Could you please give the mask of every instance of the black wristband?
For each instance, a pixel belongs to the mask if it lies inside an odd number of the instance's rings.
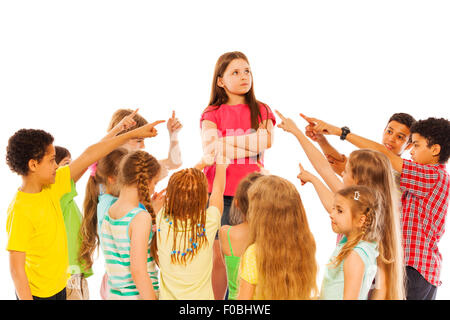
[[[350,133],[350,129],[347,127],[345,126],[341,128],[342,133],[341,134],[340,138],[341,140],[345,140],[347,135]]]

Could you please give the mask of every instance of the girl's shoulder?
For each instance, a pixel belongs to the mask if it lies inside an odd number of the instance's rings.
[[[378,254],[379,256],[378,246],[376,242],[370,242],[362,240],[352,249],[364,260],[362,261],[372,261],[377,258]]]

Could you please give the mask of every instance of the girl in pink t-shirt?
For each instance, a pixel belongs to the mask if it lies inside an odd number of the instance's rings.
[[[208,191],[211,192],[212,184],[215,174],[214,160],[217,155],[226,157],[231,160],[226,173],[226,185],[224,195],[224,209],[221,221],[221,225],[230,225],[229,216],[229,210],[231,206],[232,200],[239,182],[251,172],[260,171],[260,167],[263,166],[263,155],[265,150],[271,147],[274,126],[276,122],[275,117],[269,107],[255,98],[252,74],[247,57],[242,52],[230,52],[222,55],[216,63],[209,106],[203,111],[200,122],[202,133],[202,142],[205,161],[212,165],[205,168],[204,172],[208,180]],[[220,250],[219,242],[216,236],[214,247],[214,260],[212,277],[214,294],[216,299],[224,299],[227,283],[225,266]]]

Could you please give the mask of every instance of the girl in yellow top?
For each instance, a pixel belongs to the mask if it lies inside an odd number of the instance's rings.
[[[173,174],[168,182],[166,198],[163,206],[156,216],[157,234],[157,255],[152,255],[158,258],[157,262],[160,269],[160,300],[214,300],[214,295],[211,280],[211,275],[213,263],[213,246],[215,236],[220,226],[220,221],[223,210],[223,195],[225,184],[227,161],[218,161],[211,195],[209,199],[209,204],[207,208],[208,196],[208,184],[205,174],[200,170],[206,164],[202,163],[193,168],[183,169]]]
[[[315,258],[316,244],[309,227],[304,208],[299,193],[293,184],[282,178],[271,175],[259,178],[250,188],[248,192],[249,202],[249,220],[251,245],[247,249],[241,261],[240,285],[238,299],[243,300],[255,299],[262,300],[275,300],[308,299],[316,298],[318,292],[316,283],[317,265]]]

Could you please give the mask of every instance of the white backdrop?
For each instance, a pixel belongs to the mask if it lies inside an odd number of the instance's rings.
[[[0,299],[14,299],[14,287],[10,276],[6,240],[6,213],[8,205],[21,182],[20,178],[9,170],[4,160],[8,137],[21,128],[40,128],[53,133],[56,145],[66,146],[75,158],[89,145],[103,137],[112,113],[119,108],[140,108],[140,113],[150,121],[169,118],[173,108],[184,125],[180,139],[184,167],[192,166],[202,154],[199,121],[201,111],[207,106],[215,61],[223,52],[238,50],[248,55],[253,72],[256,97],[305,126],[297,113],[302,112],[340,126],[347,125],[355,132],[378,141],[390,115],[395,112],[408,112],[418,119],[434,116],[448,118],[450,101],[450,3],[446,1],[211,1],[39,1],[0,1],[0,104],[3,124],[0,128],[1,159],[0,242]],[[317,243],[317,260],[320,266],[319,284],[326,261],[334,249],[335,239],[328,217],[312,187],[308,185],[301,187],[296,178],[299,160],[308,170],[313,170],[294,137],[277,128],[273,147],[266,154],[266,169],[297,184]],[[443,254],[442,285],[438,290],[437,299],[450,299],[450,237],[447,231],[439,245]],[[169,138],[166,128],[160,127],[158,137],[146,142],[147,150],[158,158],[167,156]],[[98,299],[103,264],[101,255],[94,264],[95,275],[89,278],[91,298]],[[344,153],[352,152],[353,146],[332,137],[332,142]],[[87,176],[86,175],[77,184],[79,195],[76,200],[81,208]],[[168,182],[166,178],[156,187],[159,191]]]

